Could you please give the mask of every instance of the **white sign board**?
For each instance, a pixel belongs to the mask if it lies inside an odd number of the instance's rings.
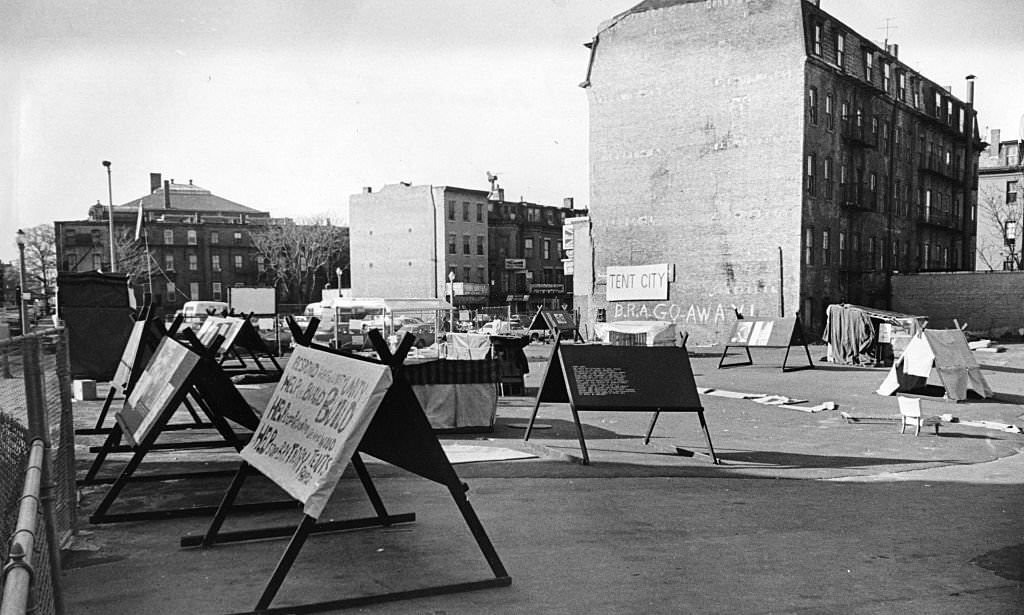
[[[636,266],[607,266],[606,287],[606,301],[658,300],[663,302],[669,298],[669,284],[671,280],[671,267],[668,263]]]
[[[175,394],[184,386],[187,379],[199,361],[200,357],[175,340],[165,336],[160,343],[123,406],[117,414],[117,418],[130,442],[136,446],[142,443],[150,431],[154,423],[168,407]]]
[[[276,292],[274,288],[229,288],[229,306],[235,313],[242,314],[272,315],[276,313]]]
[[[219,348],[219,352],[225,352],[233,345],[234,341],[244,325],[244,319],[237,317],[227,317],[209,316],[203,322],[197,334],[198,339],[205,347],[209,347],[218,335],[224,336],[224,340]]]
[[[302,347],[296,347],[249,443],[241,452],[242,458],[302,503],[306,514],[316,519],[323,511],[344,469],[362,438],[392,381],[390,367]]]

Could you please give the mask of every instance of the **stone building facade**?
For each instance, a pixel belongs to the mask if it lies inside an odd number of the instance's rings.
[[[1024,270],[1022,263],[1024,244],[1022,209],[1024,205],[1024,141],[1019,139],[1003,140],[1001,130],[995,129],[990,132],[990,146],[981,156],[979,162],[978,219],[976,269],[984,271],[1009,271]]]

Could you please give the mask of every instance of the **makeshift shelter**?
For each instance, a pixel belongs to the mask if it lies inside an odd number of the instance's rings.
[[[925,330],[913,337],[900,357],[894,364],[876,393],[890,395],[898,391],[908,392],[925,386],[933,366],[945,390],[945,394],[948,399],[959,401],[966,399],[968,389],[974,390],[978,395],[987,398],[992,396],[992,391],[985,379],[981,370],[970,350],[963,332],[958,329],[942,330]]]
[[[927,322],[926,317],[906,314],[849,304],[834,304],[827,307],[827,320],[823,338],[827,345],[827,358],[829,362],[851,365],[861,365],[887,363],[899,357],[911,338],[923,329]]]

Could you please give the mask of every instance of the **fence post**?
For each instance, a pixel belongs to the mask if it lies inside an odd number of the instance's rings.
[[[49,553],[51,582],[56,615],[64,614],[62,592],[60,550],[56,534],[56,520],[53,503],[53,484],[52,453],[48,415],[42,379],[40,339],[38,335],[23,336],[22,350],[24,383],[29,432],[29,439],[38,439],[42,442],[44,450],[42,461],[42,479],[40,495],[44,516],[44,525]]]

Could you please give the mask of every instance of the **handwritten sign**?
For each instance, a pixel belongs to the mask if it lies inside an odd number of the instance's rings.
[[[668,299],[671,268],[669,264],[657,264],[637,266],[609,266],[606,270],[606,301],[656,300],[663,301]]]
[[[137,381],[123,407],[117,414],[117,419],[128,438],[136,446],[140,445],[145,439],[156,420],[166,411],[177,393],[184,387],[189,376],[200,360],[199,356],[180,343],[166,336],[160,343],[149,363]]]
[[[558,347],[558,353],[570,397],[578,410],[598,409],[635,410],[663,409],[695,410],[701,407],[686,349],[671,347],[625,347],[594,345],[567,345]]]
[[[391,371],[388,366],[301,347],[296,347],[249,443],[241,452],[242,458],[304,504],[304,513],[316,519],[323,511],[345,467],[363,436],[392,381]]]
[[[127,389],[131,378],[131,374],[138,356],[141,351],[141,344],[145,328],[148,323],[144,318],[136,321],[133,325],[128,341],[122,353],[113,379],[112,384],[123,391]]]
[[[748,347],[786,347],[791,345],[797,320],[793,317],[781,318],[769,318],[760,317],[753,319],[736,320],[727,346]]]
[[[224,336],[224,340],[220,347],[222,351],[226,350],[231,347],[242,328],[245,323],[245,319],[234,317],[225,317],[209,316],[203,322],[196,336],[204,346],[209,347],[218,335]]]

